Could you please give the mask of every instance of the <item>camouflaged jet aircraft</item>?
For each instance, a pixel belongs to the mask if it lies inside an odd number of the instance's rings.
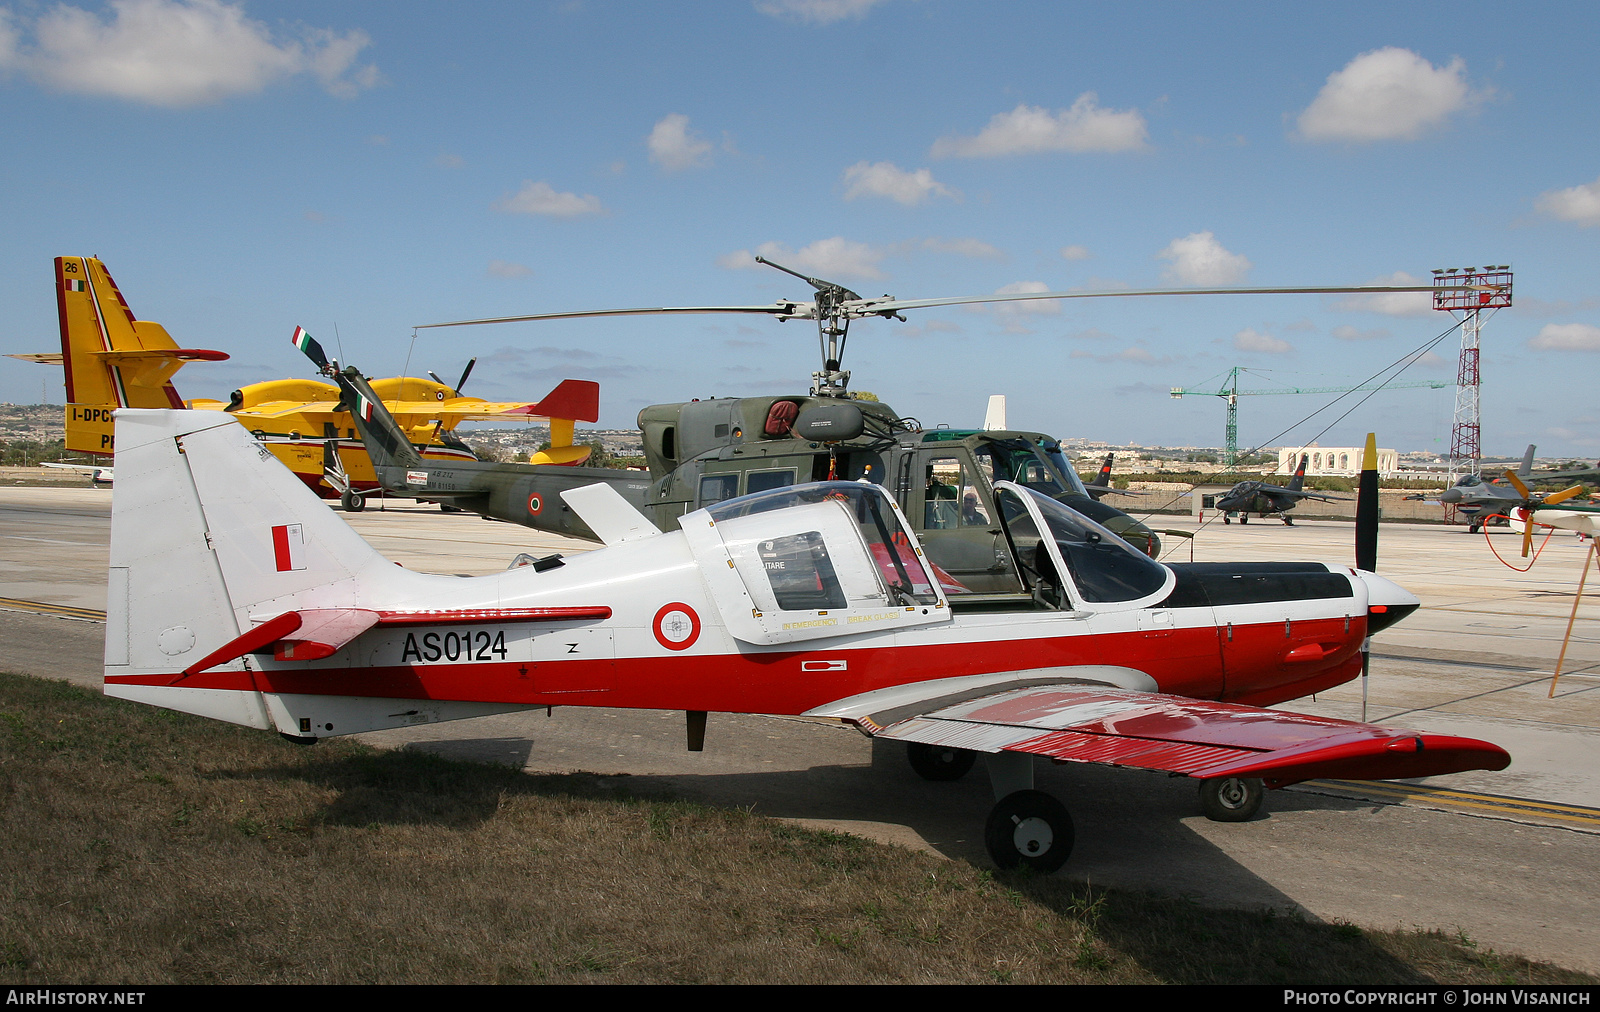
[[[1342,501],[1342,498],[1303,491],[1304,475],[1310,456],[1303,454],[1296,471],[1287,488],[1260,481],[1246,481],[1237,483],[1227,492],[1217,496],[1214,501],[1215,508],[1224,512],[1224,524],[1231,524],[1235,515],[1241,524],[1247,524],[1251,513],[1261,517],[1278,516],[1286,526],[1293,526],[1293,520],[1285,514],[1304,499],[1315,499],[1321,501]]]

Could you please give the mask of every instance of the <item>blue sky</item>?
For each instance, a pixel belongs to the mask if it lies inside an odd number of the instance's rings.
[[[749,261],[758,252],[862,292],[917,298],[1079,288],[1360,284],[1429,276],[1431,268],[1513,264],[1517,303],[1485,325],[1482,402],[1486,453],[1597,456],[1597,411],[1574,375],[1600,364],[1600,9],[1591,4],[1348,5],[957,3],[934,0],[786,0],[668,5],[596,3],[358,4],[132,0],[107,4],[0,0],[1,352],[49,351],[58,343],[49,264],[54,255],[100,255],[139,316],[162,322],[181,344],[229,351],[230,363],[188,365],[176,379],[184,396],[221,396],[244,382],[309,373],[288,339],[298,323],[373,376],[431,369],[449,377],[480,355],[468,393],[531,400],[568,375],[602,382],[602,425],[628,426],[645,403],[720,395],[804,391],[818,362],[814,326],[735,317],[627,318],[420,331],[412,325],[452,319],[613,307],[765,302],[808,295],[803,284]],[[1252,387],[1355,384],[1445,330],[1454,320],[1413,303],[1300,296],[1236,296],[939,309],[854,326],[846,360],[853,382],[927,424],[978,425],[989,393],[1007,393],[1012,425],[1118,443],[1219,445],[1224,408],[1213,398],[1169,398],[1241,364],[1257,371]],[[1448,448],[1454,391],[1384,391],[1320,438],[1324,445],[1356,443],[1370,429],[1399,450]],[[1241,401],[1240,443],[1264,442],[1327,399],[1301,395]],[[0,401],[62,400],[57,373],[0,357]],[[1451,334],[1405,380],[1454,379],[1459,341]],[[1320,422],[1272,441],[1312,439]]]

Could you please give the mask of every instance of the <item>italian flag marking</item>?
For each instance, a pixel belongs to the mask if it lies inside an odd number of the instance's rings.
[[[295,347],[303,353],[307,351],[313,342],[312,336],[302,327],[297,326],[294,331],[292,342]]]

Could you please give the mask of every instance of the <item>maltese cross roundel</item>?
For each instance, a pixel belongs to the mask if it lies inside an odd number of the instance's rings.
[[[654,617],[653,628],[655,637],[662,646],[670,650],[684,650],[693,645],[700,634],[701,624],[699,616],[691,606],[681,603],[671,603],[661,607]]]

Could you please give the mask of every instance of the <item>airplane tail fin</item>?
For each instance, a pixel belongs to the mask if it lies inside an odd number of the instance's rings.
[[[1108,453],[1105,458],[1094,484],[1104,486],[1108,486],[1109,484],[1113,461],[1113,454]]]
[[[1529,444],[1517,473],[1519,477],[1525,480],[1531,476],[1533,462],[1536,449],[1536,444]]]
[[[1309,459],[1309,454],[1302,454],[1297,468],[1292,478],[1287,487],[1290,491],[1299,491],[1303,488],[1305,473]]]
[[[116,417],[116,494],[113,503],[105,656],[105,693],[255,727],[298,733],[261,690],[253,671],[249,638],[300,608],[347,609],[370,606],[370,589],[426,577],[396,569],[365,542],[227,414],[213,411],[121,410]]]
[[[230,356],[218,351],[180,348],[159,323],[137,320],[102,262],[93,257],[57,257],[54,262],[61,345],[61,362],[65,370],[67,405],[65,416],[67,450],[106,456],[114,452],[112,411],[122,407],[149,408],[183,408],[183,403],[170,379],[189,360],[221,361]]]
[[[580,420],[593,423],[598,420],[599,383],[592,381],[565,379],[541,401],[517,412],[532,416],[544,416],[550,420],[551,446],[534,454],[529,463],[574,466],[581,465],[591,454],[591,447],[575,444],[575,421]]]

